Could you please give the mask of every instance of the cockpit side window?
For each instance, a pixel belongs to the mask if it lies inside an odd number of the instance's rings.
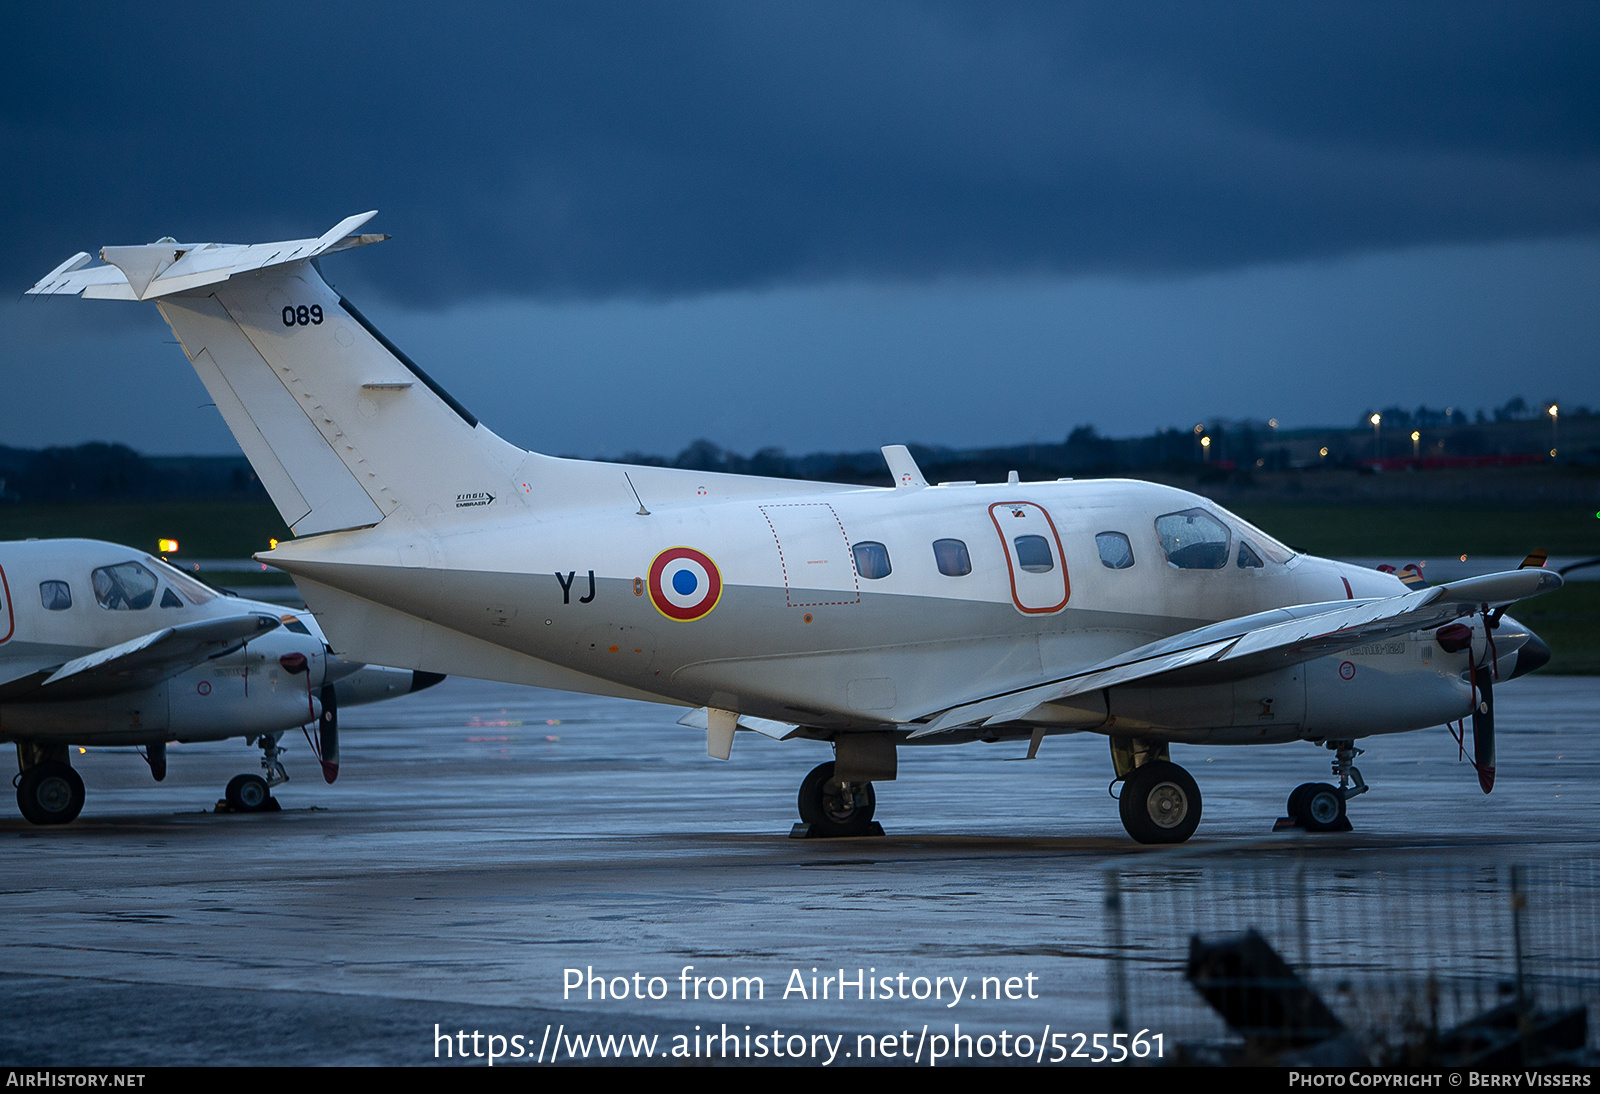
[[[1101,561],[1105,567],[1113,569],[1124,569],[1132,567],[1135,561],[1130,541],[1124,533],[1109,531],[1097,534],[1096,541]]]
[[[1192,508],[1187,510],[1161,516],[1156,519],[1155,526],[1170,564],[1181,569],[1221,569],[1227,565],[1230,533],[1223,523],[1202,509]]]
[[[158,581],[154,574],[138,562],[130,561],[116,565],[98,568],[91,572],[92,583],[97,603],[106,610],[147,610],[154,602]]]
[[[160,603],[161,608],[180,608],[184,606],[183,602],[171,588],[166,588],[163,591]]]
[[[1248,541],[1241,540],[1237,557],[1237,565],[1239,569],[1264,568],[1264,563]]]
[[[55,611],[68,610],[72,605],[71,589],[66,581],[48,580],[40,583],[40,592],[42,605],[46,610]]]

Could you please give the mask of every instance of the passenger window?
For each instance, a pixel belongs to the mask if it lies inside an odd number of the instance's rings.
[[[167,588],[163,592],[160,603],[161,608],[179,608],[183,607],[183,602],[171,588]]]
[[[65,581],[49,580],[40,583],[40,592],[42,604],[46,610],[57,611],[69,609],[72,604],[71,589]]]
[[[1124,569],[1133,566],[1135,561],[1128,536],[1119,532],[1103,532],[1095,536],[1100,558],[1104,566],[1113,569]]]
[[[102,608],[110,610],[145,610],[153,604],[158,583],[154,574],[139,563],[131,561],[116,565],[92,570],[92,584],[96,600]]]
[[[1237,558],[1237,566],[1242,569],[1251,568],[1263,568],[1264,563],[1248,541],[1241,541]]]
[[[1034,573],[1045,573],[1054,569],[1054,560],[1048,542],[1042,535],[1026,535],[1015,538],[1014,542],[1017,561],[1023,570]]]
[[[871,579],[880,579],[888,576],[892,570],[887,549],[882,543],[868,541],[856,544],[852,549],[856,570],[861,577]]]
[[[1157,517],[1155,526],[1168,560],[1174,566],[1181,569],[1221,569],[1226,565],[1230,535],[1225,525],[1202,509],[1194,508]]]
[[[946,538],[933,541],[933,548],[939,572],[946,576],[965,576],[971,573],[972,568],[969,553],[966,545],[963,540]]]

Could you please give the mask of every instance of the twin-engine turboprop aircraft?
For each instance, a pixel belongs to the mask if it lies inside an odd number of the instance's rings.
[[[73,821],[85,803],[84,783],[69,762],[69,745],[140,745],[155,780],[166,778],[166,743],[245,737],[261,744],[263,775],[240,774],[227,785],[225,801],[237,812],[275,808],[270,788],[287,780],[278,742],[284,732],[315,722],[324,777],[332,783],[339,768],[337,709],[418,690],[442,679],[436,674],[365,665],[332,655],[312,615],[221,593],[157,558],[116,544],[87,540],[31,540],[0,544],[0,741],[15,741],[20,771],[16,781],[19,810],[34,824],[58,824]]]
[[[1169,758],[1169,744],[1319,742],[1333,751],[1338,784],[1306,783],[1290,797],[1290,821],[1312,830],[1346,827],[1345,801],[1367,789],[1354,765],[1356,739],[1473,718],[1480,782],[1493,785],[1493,685],[1542,665],[1549,651],[1504,611],[1511,602],[1560,586],[1560,576],[1537,568],[1414,589],[1395,576],[1298,553],[1205,499],[1167,486],[1120,480],[928,485],[905,447],[884,448],[896,487],[866,488],[550,458],[504,442],[392,344],[320,275],[319,258],[388,237],[357,234],[372,213],[344,220],[319,238],[258,245],[156,243],[75,255],[28,291],[155,302],[296,537],[259,557],[289,572],[343,655],[380,663],[695,707],[682,721],[705,729],[709,754],[728,759],[736,730],[832,742],[835,754],[802,782],[798,807],[808,835],[854,835],[872,828],[875,780],[894,780],[900,746],[1020,739],[1033,756],[1044,736],[1087,731],[1109,736],[1124,826],[1140,842],[1182,842],[1201,820],[1196,782]]]

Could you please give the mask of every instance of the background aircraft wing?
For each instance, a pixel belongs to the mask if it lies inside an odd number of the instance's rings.
[[[276,616],[252,613],[224,618],[205,620],[164,628],[132,640],[91,653],[51,669],[41,670],[8,685],[4,689],[7,702],[26,702],[95,697],[147,687],[205,661],[235,651],[250,640],[281,625]]]
[[[1437,627],[1469,614],[1497,608],[1560,587],[1561,576],[1538,568],[1476,577],[1387,598],[1306,605],[1270,611],[1204,626],[1140,647],[1084,669],[1021,689],[984,696],[940,712],[910,736],[919,737],[975,723],[994,724],[1016,719],[1040,704],[1135,681],[1200,684],[1243,678],[1391,636]]]

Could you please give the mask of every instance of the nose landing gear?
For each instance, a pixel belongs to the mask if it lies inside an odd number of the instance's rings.
[[[279,733],[262,734],[258,741],[263,753],[261,765],[265,775],[243,774],[234,777],[227,785],[223,800],[217,803],[217,811],[243,813],[280,811],[281,805],[271,794],[271,788],[290,780],[281,760],[284,750],[278,747]]]
[[[1288,798],[1287,816],[1279,819],[1274,826],[1274,831],[1297,827],[1309,832],[1344,832],[1353,830],[1346,813],[1347,801],[1370,790],[1352,761],[1363,751],[1354,747],[1353,741],[1327,741],[1327,747],[1336,753],[1331,772],[1340,779],[1337,787],[1327,783],[1305,783],[1295,788]]]

